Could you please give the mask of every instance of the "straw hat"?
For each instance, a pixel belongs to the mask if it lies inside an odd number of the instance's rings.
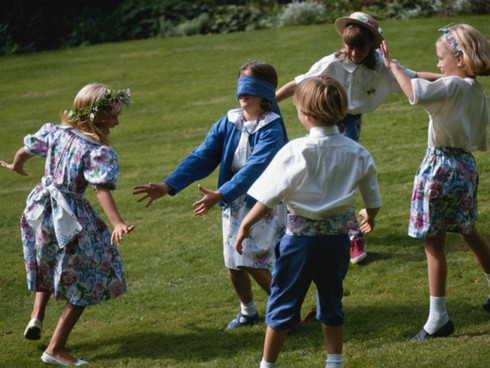
[[[372,32],[374,36],[375,40],[375,47],[379,46],[383,40],[382,31],[377,22],[373,17],[365,13],[361,12],[354,12],[348,17],[343,17],[336,19],[335,23],[335,27],[338,33],[343,36],[344,29],[347,24],[352,23],[360,25]]]

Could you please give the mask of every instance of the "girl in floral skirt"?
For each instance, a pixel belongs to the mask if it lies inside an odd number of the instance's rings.
[[[21,229],[28,288],[37,292],[30,321],[24,333],[27,339],[40,339],[45,310],[51,294],[57,299],[63,299],[67,301],[50,342],[41,358],[46,363],[77,366],[88,363],[69,354],[65,347],[68,336],[86,306],[96,304],[122,295],[126,290],[126,280],[120,256],[115,243],[119,245],[123,235],[132,231],[135,226],[127,226],[119,214],[110,190],[116,189],[119,168],[117,155],[109,145],[108,137],[110,130],[119,124],[118,117],[129,103],[129,90],[113,91],[100,84],[88,84],[79,91],[74,101],[74,110],[60,114],[62,125],[44,124],[38,132],[24,137],[24,146],[17,151],[12,164],[0,161],[1,166],[23,175],[29,175],[24,170],[24,163],[33,156],[46,157],[45,173],[41,182],[29,194],[21,221]],[[114,228],[112,233],[84,196],[89,183],[93,187],[104,211]]]
[[[424,238],[428,267],[430,298],[430,310],[427,322],[413,340],[423,340],[432,338],[449,336],[454,330],[454,326],[446,311],[446,288],[447,268],[445,254],[445,238],[447,232],[457,232],[474,253],[485,273],[490,287],[490,248],[487,242],[476,229],[478,171],[471,152],[475,150],[487,151],[487,128],[489,117],[487,101],[482,86],[476,79],[476,75],[487,75],[490,71],[490,46],[486,39],[472,26],[462,24],[440,29],[442,33],[436,43],[438,66],[445,76],[432,83],[422,79],[409,79],[389,57],[386,43],[381,44],[385,64],[394,74],[411,103],[422,107],[429,113],[428,146],[426,155],[415,177],[409,226],[409,236],[417,238]],[[483,303],[483,308],[490,312],[490,298]]]

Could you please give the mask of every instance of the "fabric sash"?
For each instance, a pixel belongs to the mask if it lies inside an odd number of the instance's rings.
[[[237,92],[236,96],[238,100],[240,96],[245,95],[261,97],[273,103],[273,112],[280,114],[279,106],[275,100],[275,86],[271,83],[255,77],[246,76],[242,76],[238,78],[237,87]]]
[[[53,223],[55,234],[59,247],[63,248],[81,232],[82,226],[70,207],[65,195],[78,199],[83,199],[83,194],[67,191],[55,186],[51,176],[46,176],[42,178],[42,185],[43,189],[30,199],[37,205],[32,210],[26,214],[26,220],[36,233],[41,226],[43,218],[48,205],[48,201],[50,201],[52,212]]]

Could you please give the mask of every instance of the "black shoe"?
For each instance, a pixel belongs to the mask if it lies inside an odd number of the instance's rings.
[[[433,334],[429,334],[426,330],[422,328],[422,330],[417,334],[410,340],[419,341],[425,340],[433,338],[446,337],[453,333],[454,331],[454,326],[453,322],[450,320],[435,332]]]
[[[486,311],[490,312],[490,296],[482,305],[482,306]]]

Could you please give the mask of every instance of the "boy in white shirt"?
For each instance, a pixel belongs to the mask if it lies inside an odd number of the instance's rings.
[[[317,285],[317,319],[321,321],[327,350],[327,368],[342,367],[342,354],[344,323],[344,315],[342,310],[343,280],[347,272],[350,257],[349,222],[349,212],[355,200],[355,193],[358,188],[366,207],[358,213],[362,218],[361,231],[368,234],[374,227],[374,220],[382,203],[377,182],[375,164],[369,152],[356,142],[340,134],[336,123],[345,116],[348,103],[345,91],[337,81],[329,77],[315,77],[304,81],[297,88],[294,97],[299,119],[309,132],[308,136],[292,140],[278,152],[268,167],[247,193],[258,201],[242,222],[237,237],[236,248],[239,253],[247,246],[251,227],[281,201],[287,205],[289,210],[285,236],[281,240],[278,259],[272,274],[271,295],[268,302],[266,320],[267,328],[263,357],[260,367],[276,367],[276,361],[289,330],[299,322],[302,303],[312,281]]]

